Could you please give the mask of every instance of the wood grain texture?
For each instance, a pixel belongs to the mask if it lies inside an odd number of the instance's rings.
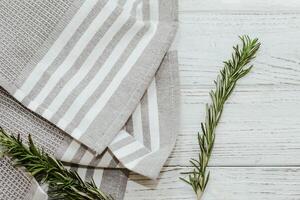
[[[216,133],[217,137],[210,166],[212,176],[203,200],[296,200],[300,199],[300,96],[300,1],[292,0],[179,0],[179,20],[180,26],[175,45],[179,53],[181,96],[181,127],[176,146],[161,173],[159,180],[155,181],[148,180],[136,174],[131,175],[125,196],[125,200],[163,200],[184,199],[193,200],[195,197],[190,187],[178,180],[179,173],[188,170],[189,165],[188,158],[197,156],[198,150],[196,134],[204,117],[204,106],[209,100],[208,92],[213,88],[213,82],[222,66],[222,61],[227,59],[230,55],[232,45],[238,42],[238,35],[248,34],[252,37],[258,37],[262,43],[262,47],[254,63],[255,67],[251,73],[239,82],[238,86],[226,105],[223,116]]]
[[[274,165],[278,166],[287,165],[298,165],[300,162],[300,111],[300,88],[297,86],[243,86],[239,85],[236,89],[234,93],[225,107],[224,112],[216,133],[216,141],[210,166],[265,166]],[[167,166],[185,166],[189,163],[187,157],[192,156],[196,157],[199,149],[196,142],[196,133],[199,129],[200,121],[204,119],[205,114],[204,111],[205,103],[209,101],[208,94],[208,89],[191,88],[182,90],[181,121],[182,125],[175,148],[167,162]]]
[[[255,11],[253,12],[262,11],[270,11],[274,12],[283,11],[295,11],[300,10],[300,2],[297,0],[260,0],[200,0],[202,1],[196,0],[179,0],[179,11],[184,12],[189,12],[193,11],[197,12],[202,11],[218,11],[225,12],[229,10],[244,11]]]
[[[300,184],[300,168],[278,168],[242,167],[220,167],[216,168],[211,168],[211,178],[206,191],[203,197],[203,200],[267,200],[298,200],[300,194],[299,190]],[[178,180],[178,175],[187,169],[167,167],[162,170],[161,177],[156,181],[146,181],[141,177],[136,175],[132,175],[127,187],[126,199],[161,200],[194,200],[196,199],[190,187]]]

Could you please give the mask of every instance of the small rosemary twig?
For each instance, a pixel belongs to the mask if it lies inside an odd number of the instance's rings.
[[[15,162],[17,166],[25,167],[27,171],[31,173],[39,182],[48,184],[49,188],[48,194],[51,198],[59,200],[61,199],[66,200],[112,200],[112,198],[108,196],[98,189],[94,182],[95,181],[87,182],[83,181],[77,173],[69,170],[65,169],[62,163],[58,161],[54,158],[43,151],[37,148],[33,142],[31,136],[28,137],[29,141],[29,147],[25,146],[19,136],[19,134],[17,138],[12,135],[8,135],[0,126],[0,143],[1,149],[3,154],[11,157]]]
[[[220,72],[215,82],[215,90],[210,92],[211,104],[206,104],[206,117],[205,122],[201,123],[201,127],[202,133],[198,132],[198,140],[200,151],[198,159],[191,159],[190,162],[192,164],[193,170],[183,174],[188,174],[188,178],[179,178],[190,185],[191,185],[193,189],[196,194],[198,200],[200,200],[208,182],[210,173],[206,170],[209,162],[214,144],[215,138],[215,130],[221,117],[224,105],[226,101],[232,92],[235,87],[238,80],[248,74],[252,67],[253,66],[247,67],[247,66],[251,60],[255,58],[255,55],[259,48],[260,44],[257,39],[251,39],[247,36],[240,37],[242,44],[242,48],[237,45],[233,47],[234,51],[230,60],[224,62],[224,68]]]

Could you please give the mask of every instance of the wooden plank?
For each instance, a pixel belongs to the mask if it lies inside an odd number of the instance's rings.
[[[202,87],[210,85],[217,75],[222,66],[222,62],[230,57],[232,50],[232,45],[239,42],[238,35],[248,34],[252,37],[258,37],[262,43],[262,47],[254,63],[255,67],[251,76],[241,81],[241,84],[250,85],[300,84],[300,57],[299,59],[300,50],[299,46],[300,42],[300,14],[279,14],[275,15],[263,14],[258,15],[254,13],[231,14],[207,13],[195,12],[197,13],[182,13],[180,16],[180,28],[177,38],[177,48],[179,52],[179,56],[181,85],[185,87],[193,87],[197,86]]]
[[[263,44],[260,52],[255,62],[255,66],[252,73],[240,81],[236,90],[226,106],[221,123],[217,130],[217,139],[211,166],[228,166],[232,165],[239,166],[299,165],[300,159],[297,158],[300,152],[299,117],[300,83],[300,60],[299,56],[300,32],[300,14],[291,13],[287,14],[276,14],[262,13],[258,15],[254,11],[238,14],[234,12],[228,14],[209,12],[198,12],[180,13],[180,29],[177,39],[177,48],[179,52],[181,96],[181,128],[175,149],[165,166],[187,166],[189,158],[197,156],[198,150],[195,133],[199,130],[200,123],[204,118],[204,104],[209,101],[208,92],[213,86],[213,81],[216,77],[221,67],[220,63],[230,56],[231,45],[236,43],[238,34],[245,33],[252,35],[257,34]]]
[[[300,114],[299,110],[300,106],[300,90],[299,86],[274,86],[244,87],[238,86],[225,107],[223,115],[216,133],[216,142],[211,163],[212,166],[222,166],[235,165],[239,166],[298,165],[300,164],[300,120]],[[176,145],[167,163],[168,166],[186,166],[190,157],[196,157],[199,150],[197,145],[196,134],[200,127],[200,122],[204,119],[205,113],[204,114],[205,103],[209,101],[208,92],[209,89],[200,89],[196,88],[182,89],[181,120],[181,128]]]
[[[300,144],[300,116],[299,111],[300,105],[300,47],[300,1],[296,0],[193,0],[179,1],[179,21],[180,25],[175,47],[179,52],[181,99],[181,127],[176,146],[157,181],[152,181],[135,174],[130,175],[125,200],[192,200],[196,199],[190,187],[179,180],[180,173],[189,170],[188,158],[197,156],[198,149],[195,135],[204,117],[204,104],[209,101],[208,92],[213,86],[213,82],[222,66],[221,62],[230,56],[231,46],[238,41],[237,36],[244,34],[259,38],[263,45],[261,50],[255,62],[255,67],[250,75],[241,81],[226,106],[223,117],[217,130],[217,137],[212,159],[210,163],[211,179],[203,200],[251,200],[255,199],[272,200],[291,200],[300,199],[299,187],[300,183]]]
[[[300,2],[297,0],[284,0],[286,1],[278,0],[223,0],[185,0],[183,1],[179,1],[179,7],[181,12],[185,12],[206,11],[219,11],[223,12],[232,11],[269,11],[273,12],[286,11],[300,11]]]
[[[248,168],[226,167],[222,168],[211,168],[211,178],[206,191],[203,197],[203,200],[268,200],[294,200],[299,199],[300,194],[299,190],[300,184],[300,168],[296,167],[275,168],[271,167],[263,168],[256,168],[252,167]],[[185,200],[194,200],[196,199],[192,190],[189,186],[178,179],[180,173],[185,171],[188,169],[167,167],[162,170],[160,178],[156,181],[145,180],[144,178],[136,175],[131,175],[130,180],[127,186],[127,190],[125,196],[125,200]]]

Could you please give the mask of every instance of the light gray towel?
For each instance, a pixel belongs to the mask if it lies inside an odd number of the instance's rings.
[[[22,1],[14,0],[5,0],[0,2],[0,84],[4,89],[0,89],[0,126],[9,133],[21,134],[24,139],[30,133],[39,146],[63,161],[73,163],[71,168],[77,171],[85,178],[95,177],[99,184],[109,177],[113,180],[101,185],[118,199],[122,199],[127,180],[123,170],[110,170],[102,168],[126,168],[151,178],[156,178],[163,164],[174,146],[177,130],[178,104],[178,78],[177,59],[175,50],[167,53],[177,29],[177,0],[75,0],[71,1],[31,0]],[[43,194],[43,190],[36,185],[34,180],[24,174],[22,170],[12,170],[7,158],[0,165],[0,177],[9,169],[10,176],[15,176],[25,183],[22,191],[29,194],[29,199]],[[0,184],[0,191],[7,191],[7,184]],[[118,189],[113,189],[116,184],[122,178]],[[4,199],[16,199],[6,195]],[[22,194],[18,192],[13,195]]]

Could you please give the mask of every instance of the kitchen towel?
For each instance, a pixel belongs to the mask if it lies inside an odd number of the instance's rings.
[[[84,180],[88,180],[92,177],[100,188],[113,196],[115,200],[123,199],[127,181],[127,172],[109,149],[98,155],[93,152],[86,147],[75,140],[55,126],[35,113],[32,112],[22,105],[4,90],[0,88],[0,115],[1,125],[8,134],[19,134],[26,143],[29,132],[37,145],[48,153],[53,155],[57,158],[67,162],[70,169],[77,171]],[[47,194],[37,183],[34,179],[30,178],[22,169],[14,169],[8,158],[0,160],[0,199],[6,200],[15,199],[48,199]],[[176,61],[174,53],[168,53],[168,55],[159,69],[156,76],[158,88],[162,88],[160,83],[167,83],[164,90],[159,89],[158,94],[165,94],[163,99],[169,98],[175,100],[175,94],[169,94],[173,91],[175,85],[171,84],[177,77],[176,63],[170,61]],[[144,135],[135,136],[133,122],[139,122],[131,117],[126,124],[125,132],[128,132],[129,136],[134,136],[126,138],[122,141],[131,140],[136,136],[138,138],[150,138],[149,132],[145,133],[147,130],[147,123],[143,124],[145,131],[137,132]],[[147,163],[137,165],[140,169],[144,169],[147,174],[156,168],[155,173],[158,173],[160,166],[156,167],[151,163],[155,163],[155,159],[163,158],[151,152],[147,154],[148,158],[140,159]],[[166,130],[169,134],[164,134],[169,141],[175,142],[176,123],[165,127],[172,130]],[[141,105],[142,116],[147,116],[145,104],[147,100],[144,95]],[[176,102],[170,101],[169,105],[163,103],[161,107],[175,106]],[[147,139],[140,144],[150,145]],[[173,113],[163,115],[166,117],[172,117]],[[164,151],[169,152],[171,149]],[[138,150],[137,155],[140,155]],[[167,111],[173,109],[166,109]]]
[[[102,173],[102,179],[111,176],[118,180],[127,178],[123,169],[110,169],[114,168],[125,168],[151,178],[156,178],[163,164],[173,148],[178,128],[178,75],[176,51],[169,49],[177,29],[177,0],[67,0],[63,1],[41,0],[5,0],[0,2],[0,67],[1,101],[0,126],[9,133],[20,134],[24,137],[30,133],[40,146],[59,159],[68,163],[86,179]],[[7,158],[2,161],[0,174],[11,167]],[[34,181],[29,179],[30,184],[34,186]]]
[[[46,190],[36,182],[34,178],[29,175],[22,169],[17,169],[12,166],[10,159],[5,157],[0,160],[0,200],[46,200],[50,199],[47,194]],[[86,168],[76,166],[72,166],[71,169],[77,171],[83,179],[88,181],[92,178],[94,179],[97,186],[101,188],[106,194],[110,194],[114,200],[121,200],[123,199],[127,183],[128,171],[124,170]],[[82,176],[82,172],[86,170],[87,172],[85,177]]]

